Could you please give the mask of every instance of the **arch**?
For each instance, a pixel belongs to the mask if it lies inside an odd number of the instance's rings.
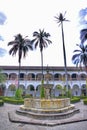
[[[36,91],[40,91],[41,84],[40,86],[39,84],[36,88]]]
[[[82,84],[81,89],[86,89],[86,84]]]
[[[17,79],[17,74],[15,73],[10,73],[9,76],[9,80],[13,80]]]
[[[74,72],[71,76],[72,81],[73,80],[77,80],[78,79],[78,75],[75,73]]]
[[[6,81],[8,78],[8,74],[6,73],[1,73],[6,77]]]
[[[8,87],[8,89],[6,91],[5,95],[8,96],[15,96],[16,86],[14,84],[10,84]]]
[[[27,90],[32,91],[34,91],[35,90],[33,85],[31,84],[27,86]]]
[[[54,93],[55,97],[61,96],[62,94],[62,85],[58,84],[55,86],[54,92],[55,91]]]
[[[4,84],[0,84],[0,96],[4,96],[5,91],[6,87],[6,85]]]
[[[20,89],[25,90],[25,86],[22,84],[20,84],[19,87]]]
[[[72,95],[77,96],[79,95],[79,89],[80,91],[79,86],[80,85],[74,84],[72,88]]]
[[[60,90],[61,88],[62,90],[62,85],[59,84],[55,86],[55,90],[56,88]]]
[[[41,84],[39,84],[36,88],[36,97],[40,97],[40,92]]]
[[[79,89],[79,85],[75,84],[73,85],[73,89]]]
[[[35,74],[34,73],[30,73],[27,75],[27,79],[30,80],[35,80]]]
[[[46,79],[51,80],[53,79],[53,75],[50,73],[46,73],[44,76],[44,80],[48,80]]]
[[[6,89],[6,85],[2,83],[1,85],[0,83],[0,88],[4,90]]]
[[[13,91],[17,90],[16,89],[16,86],[14,84],[10,84],[8,88],[8,90]]]
[[[80,73],[80,79],[82,80],[86,80],[86,74],[82,73],[81,75]]]
[[[64,88],[64,89],[68,89],[69,89],[70,91],[71,87],[68,83],[68,88],[67,87],[65,83]]]
[[[54,75],[54,80],[61,80],[62,79],[62,75],[58,73],[57,73],[55,74]]]
[[[81,89],[81,94],[85,96],[86,96],[86,84],[82,84]]]
[[[19,75],[20,79],[20,80],[24,80],[26,76],[25,73],[20,73],[20,77]]]
[[[64,77],[66,77],[65,74],[63,74],[62,79],[62,81],[65,81],[66,78]],[[67,78],[69,81],[71,77],[69,73],[67,73]]]
[[[36,76],[36,80],[41,80],[42,78],[42,73],[38,73]]]
[[[34,87],[32,84],[30,84],[27,86],[27,89],[26,93],[32,95],[30,96],[35,96],[36,95]]]

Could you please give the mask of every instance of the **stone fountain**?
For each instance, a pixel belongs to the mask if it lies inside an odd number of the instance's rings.
[[[47,82],[48,83],[44,84],[45,98],[41,99],[41,98],[36,99],[38,98],[25,98],[24,101],[24,105],[21,105],[19,110],[15,111],[19,114],[23,114],[21,115],[27,116],[33,119],[50,120],[62,119],[67,118],[73,115],[78,112],[80,111],[76,109],[75,110],[75,105],[71,104],[70,103],[70,98],[63,98],[59,99],[57,98],[53,98],[51,97],[51,93],[53,88],[53,84],[49,84],[49,80],[48,82],[49,77],[48,77],[49,75],[47,71]]]

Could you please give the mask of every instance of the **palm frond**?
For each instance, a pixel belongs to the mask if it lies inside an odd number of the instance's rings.
[[[80,54],[76,54],[72,56],[72,60],[77,59],[75,58],[79,58]]]
[[[72,52],[82,52],[82,50],[79,50],[77,49]]]
[[[80,35],[81,43],[84,43],[87,39],[87,29],[83,29],[80,31]]]
[[[53,17],[57,20],[56,21],[59,25],[60,26],[62,22],[67,21],[65,22],[69,22],[70,21],[65,18],[66,10],[63,16],[63,13],[59,13],[59,15],[57,14],[58,15]]]

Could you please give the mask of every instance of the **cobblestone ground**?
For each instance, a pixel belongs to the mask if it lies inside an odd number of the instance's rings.
[[[15,111],[18,107],[19,109],[19,105],[4,104],[4,106],[0,107],[0,130],[87,130],[87,121],[75,123],[68,124],[55,126],[53,127],[45,126],[31,125],[27,124],[23,124],[13,123],[9,121],[8,116],[8,112],[13,111]],[[81,101],[80,103],[76,103],[76,107],[79,108],[81,108],[81,113],[85,110],[87,110],[87,106],[84,106]],[[86,112],[85,114],[87,114]]]

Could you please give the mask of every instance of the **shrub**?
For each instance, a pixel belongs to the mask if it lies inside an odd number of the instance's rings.
[[[87,105],[87,98],[83,100],[83,102],[86,106]]]
[[[41,81],[41,82],[40,95],[41,98],[45,98],[45,94],[43,84],[44,86],[44,80]]]
[[[5,96],[0,96],[1,101],[4,97]]]
[[[80,98],[82,99],[86,99],[87,97],[87,96],[81,95]]]
[[[3,106],[4,105],[4,101],[2,100],[0,100],[0,106]]]
[[[32,94],[25,94],[24,96],[22,95],[23,98],[32,98],[33,97]]]
[[[14,104],[23,104],[24,102],[24,100],[22,99],[17,99],[9,97],[5,97],[4,100],[4,102]]]
[[[71,103],[75,103],[80,101],[80,97],[74,97],[70,99]]]
[[[15,93],[15,98],[18,99],[22,99],[22,90],[21,89],[17,89]]]

